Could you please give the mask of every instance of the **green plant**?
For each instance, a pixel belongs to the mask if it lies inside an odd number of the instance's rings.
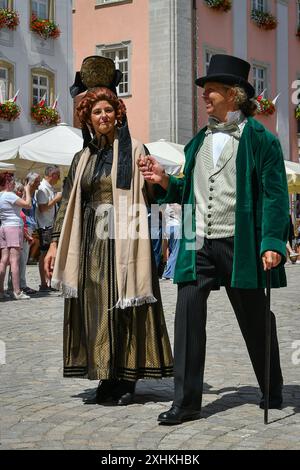
[[[5,8],[1,8],[0,11],[0,28],[7,27],[8,29],[15,30],[16,28],[19,24],[19,14],[14,10],[9,9]]]
[[[226,12],[230,10],[232,6],[232,4],[231,0],[204,0],[205,4],[210,8],[217,10],[220,10]]]
[[[297,120],[300,120],[300,104],[298,104],[295,110],[295,116]]]
[[[19,117],[21,110],[21,108],[13,101],[12,101],[7,100],[2,103],[0,103],[0,119],[6,120],[9,121],[13,121]]]
[[[267,30],[271,30],[276,28],[278,23],[276,17],[271,14],[267,12],[263,12],[259,10],[258,10],[253,9],[251,13],[251,19],[255,22],[258,27]]]
[[[272,101],[265,98],[263,98],[260,96],[256,98],[256,99],[258,103],[258,108],[257,110],[258,114],[266,115],[266,116],[274,114],[274,113],[276,110],[275,106]]]
[[[31,107],[31,115],[32,119],[36,121],[37,124],[46,126],[57,125],[60,121],[60,116],[57,110],[47,106],[45,104],[41,105],[42,104],[36,104]]]
[[[37,16],[33,14],[31,18],[30,27],[30,29],[44,39],[46,39],[50,38],[55,39],[59,37],[61,33],[61,32],[58,27],[53,21],[46,19],[41,19],[37,17]]]

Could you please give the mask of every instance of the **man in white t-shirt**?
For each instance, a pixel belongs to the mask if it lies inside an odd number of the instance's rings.
[[[62,195],[61,192],[56,192],[54,187],[60,178],[60,171],[58,166],[54,165],[46,166],[44,177],[37,191],[36,196],[37,205],[35,213],[38,227],[40,242],[40,250],[39,267],[41,282],[40,291],[49,291],[52,289],[47,284],[44,273],[44,259],[50,245],[52,228],[56,214],[57,203],[61,200]]]

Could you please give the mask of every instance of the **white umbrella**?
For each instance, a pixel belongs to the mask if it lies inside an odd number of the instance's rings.
[[[285,166],[287,178],[288,186],[289,193],[300,193],[300,164],[295,162],[287,161],[285,161]]]
[[[162,139],[157,141],[145,144],[151,154],[161,163],[165,170],[169,174],[176,175],[180,173],[182,169],[185,160],[184,155],[184,146],[179,144],[173,143]]]
[[[27,172],[33,170],[42,173],[46,165],[53,164],[61,166],[63,171],[66,172],[71,163],[75,153],[81,149],[83,142],[81,130],[62,123],[62,124],[31,134],[17,138],[8,140],[0,143],[0,159],[6,161],[8,160],[16,165],[16,173],[18,177],[24,177]]]
[[[14,172],[16,169],[14,164],[4,163],[5,162],[0,162],[0,172],[6,172],[4,171]]]

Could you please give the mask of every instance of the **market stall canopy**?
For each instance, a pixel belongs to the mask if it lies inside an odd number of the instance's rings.
[[[300,195],[300,164],[295,162],[287,161],[285,161],[285,166],[287,178],[288,186],[289,193],[299,193]]]
[[[0,142],[0,161],[8,161],[16,166],[16,173],[17,177],[24,177],[28,171],[35,171],[43,173],[45,167],[50,164],[54,164],[59,165],[65,174],[72,161],[75,153],[82,149],[83,142],[81,130],[63,123],[58,125],[38,132],[2,142]]]
[[[184,146],[179,144],[173,143],[162,139],[157,141],[145,144],[149,151],[151,155],[155,157],[164,168],[167,173],[173,175],[178,175],[182,170],[185,159],[184,154]]]
[[[14,164],[7,163],[1,162],[0,163],[0,173],[3,172],[7,172],[5,171],[11,172],[15,172],[16,169]]]

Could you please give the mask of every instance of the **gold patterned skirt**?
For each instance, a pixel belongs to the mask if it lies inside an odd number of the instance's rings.
[[[153,289],[157,302],[123,310],[114,308],[118,299],[115,264],[115,249],[114,240],[99,236],[103,226],[103,221],[97,210],[100,204],[112,204],[111,176],[102,176],[98,183],[91,185],[89,181],[82,179],[84,202],[82,208],[82,218],[83,222],[79,279],[79,297],[75,299],[65,299],[64,320],[64,376],[69,377],[87,378],[92,380],[101,379],[122,379],[134,381],[141,378],[160,378],[172,375],[172,354],[163,312],[159,286],[154,264],[152,269]]]

